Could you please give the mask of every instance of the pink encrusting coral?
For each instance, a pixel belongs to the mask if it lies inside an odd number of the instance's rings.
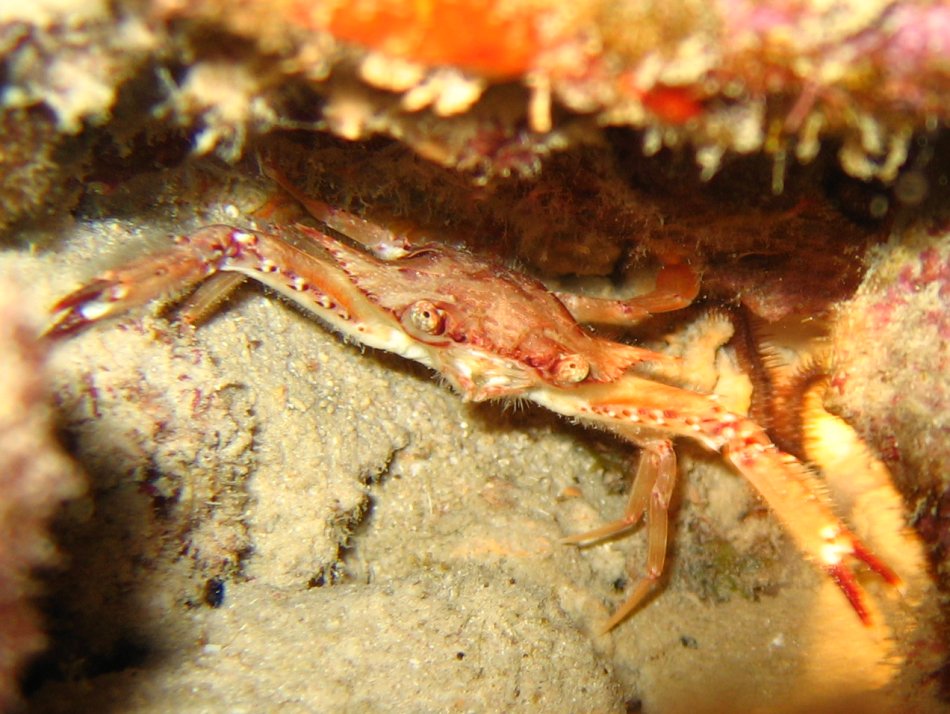
[[[872,88],[864,83],[875,73],[882,82],[873,88],[876,100],[888,99],[919,111],[945,113],[946,107],[935,104],[936,95],[928,92],[947,88],[938,81],[929,87],[917,84],[921,74],[946,82],[947,58],[950,51],[950,7],[940,3],[924,2],[865,3],[861,5],[845,2],[830,3],[824,8],[805,2],[750,2],[746,0],[723,0],[719,4],[725,45],[737,48],[743,45],[756,48],[778,66],[777,58],[785,55],[799,66],[804,62],[814,63],[822,71],[816,76],[797,75],[803,83],[829,83],[829,79],[842,80],[842,88],[863,85],[866,91]],[[759,72],[765,74],[765,66],[759,66]]]
[[[18,303],[20,292],[12,289],[9,276],[4,276],[0,293],[0,468],[0,710],[5,710],[18,699],[16,679],[28,658],[44,646],[45,640],[31,597],[37,594],[31,575],[32,568],[52,563],[55,553],[48,531],[48,521],[63,499],[78,493],[80,482],[74,468],[61,452],[53,435],[52,413],[43,379],[44,348],[37,342],[35,328],[27,319]]]
[[[931,549],[938,577],[946,586],[950,573],[950,517],[946,504],[950,498],[950,305],[950,222],[937,218],[930,225],[916,226],[872,252],[870,270],[856,296],[842,307],[834,329],[837,369],[833,382],[834,405],[881,452],[914,514],[918,530]]]

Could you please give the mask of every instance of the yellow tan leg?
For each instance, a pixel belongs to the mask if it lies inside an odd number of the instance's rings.
[[[190,325],[195,326],[205,321],[218,306],[234,292],[245,280],[247,276],[243,274],[234,272],[214,273],[194,291],[180,306],[178,316],[182,321]]]
[[[666,440],[651,443],[645,447],[644,457],[650,459],[651,469],[655,471],[646,514],[647,530],[647,562],[645,572],[627,599],[602,628],[602,633],[612,629],[638,607],[654,588],[663,572],[666,557],[668,533],[668,513],[670,502],[676,479],[676,456],[671,442]]]
[[[598,541],[618,535],[636,525],[645,514],[647,535],[647,560],[645,573],[638,582],[628,598],[603,627],[604,632],[610,630],[637,608],[652,590],[662,574],[665,563],[668,535],[668,510],[676,479],[676,457],[671,440],[655,440],[644,444],[633,488],[622,518],[590,531],[566,537],[560,542],[572,544],[584,544]]]
[[[654,487],[660,468],[661,450],[645,446],[639,460],[638,469],[627,505],[621,518],[589,531],[561,538],[560,542],[566,544],[589,544],[616,536],[633,527],[640,521],[646,511],[649,497]]]

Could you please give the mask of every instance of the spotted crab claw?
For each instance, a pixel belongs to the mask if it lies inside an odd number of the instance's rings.
[[[215,271],[215,261],[220,259],[218,245],[230,229],[224,226],[212,226],[200,230],[190,238],[178,238],[174,247],[159,254],[147,256],[116,269],[108,271],[58,301],[50,308],[55,318],[44,334],[54,338],[72,334],[94,323],[162,297],[183,293]],[[192,246],[201,246],[197,251]]]

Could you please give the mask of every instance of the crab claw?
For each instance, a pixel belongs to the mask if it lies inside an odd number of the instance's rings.
[[[657,276],[654,290],[625,300],[618,300],[585,296],[562,292],[554,293],[578,322],[594,324],[626,326],[636,323],[654,314],[676,310],[686,307],[695,299],[699,292],[700,283],[698,274],[687,264],[665,265]]]
[[[57,315],[43,336],[54,338],[69,335],[105,318],[120,314],[134,307],[159,298],[180,295],[215,273],[222,258],[239,253],[245,244],[254,241],[255,235],[222,225],[213,225],[201,229],[186,237],[179,237],[169,249],[148,255],[119,268],[107,271],[57,302],[50,310]]]
[[[125,292],[123,285],[113,280],[97,279],[64,297],[51,307],[51,312],[58,315],[44,333],[45,337],[58,338],[75,333],[106,316],[119,311],[114,307],[123,300]]]

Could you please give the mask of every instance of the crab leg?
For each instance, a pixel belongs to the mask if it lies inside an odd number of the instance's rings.
[[[238,287],[244,283],[246,276],[237,272],[221,272],[213,275],[199,285],[179,307],[178,314],[179,319],[188,324],[194,326],[202,322],[234,292]]]
[[[666,440],[643,444],[637,472],[624,514],[621,518],[589,531],[562,538],[560,542],[567,544],[588,544],[614,537],[637,525],[646,512],[652,494],[655,489],[660,473],[671,468],[675,476],[676,461],[671,442]]]
[[[728,412],[718,405],[713,397],[654,382],[628,374],[609,385],[583,385],[571,390],[536,390],[527,396],[552,410],[598,424],[649,448],[656,434],[688,437],[725,456],[754,487],[780,519],[799,547],[832,577],[863,622],[869,624],[870,616],[847,558],[863,562],[891,585],[900,585],[900,578],[874,555],[836,516],[820,482],[804,465],[772,444],[761,427],[745,417]],[[659,561],[653,553],[661,540],[665,543],[665,525],[660,527],[661,517],[652,508],[662,506],[655,487],[651,486],[651,509],[648,515],[648,539],[650,546],[647,576],[621,610],[623,615],[610,619],[610,628],[632,610],[645,594],[639,591],[656,579],[651,570]],[[581,542],[617,533],[629,527],[626,516],[619,521],[570,541]],[[640,504],[629,504],[627,513],[633,517]],[[636,493],[643,488],[638,483],[634,488],[635,499],[643,498]]]
[[[627,599],[602,628],[603,633],[610,630],[634,611],[654,588],[663,572],[666,558],[668,534],[668,510],[676,480],[676,455],[671,441],[663,439],[644,443],[633,488],[623,517],[596,529],[561,539],[562,544],[587,544],[616,536],[636,525],[646,515],[647,539],[647,563],[645,572]]]
[[[312,216],[330,228],[361,244],[379,258],[385,260],[397,259],[410,253],[410,238],[419,238],[419,236],[409,236],[410,230],[399,230],[364,218],[358,215],[333,206],[302,191],[292,182],[274,165],[267,163],[263,167],[266,174],[295,200]]]

